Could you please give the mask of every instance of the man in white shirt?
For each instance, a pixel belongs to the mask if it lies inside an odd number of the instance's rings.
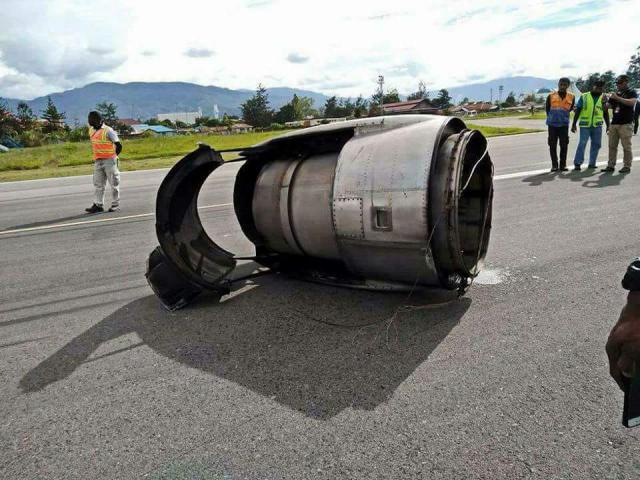
[[[89,132],[93,152],[94,166],[93,182],[95,189],[95,200],[92,206],[84,210],[88,213],[98,213],[104,211],[104,205],[105,187],[108,180],[111,187],[112,197],[112,201],[111,206],[108,211],[113,212],[119,210],[119,206],[120,194],[119,190],[120,180],[120,173],[118,167],[118,156],[122,150],[122,146],[116,132],[110,127],[103,123],[101,116],[98,112],[93,111],[88,114]]]

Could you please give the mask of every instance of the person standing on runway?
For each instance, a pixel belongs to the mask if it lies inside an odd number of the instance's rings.
[[[572,133],[576,133],[576,125],[579,119],[580,129],[580,136],[574,159],[574,170],[579,172],[584,161],[585,150],[587,142],[590,140],[590,151],[588,169],[595,169],[598,154],[601,146],[602,136],[602,124],[606,124],[607,133],[609,130],[609,121],[608,110],[604,108],[605,102],[603,98],[604,81],[599,80],[593,83],[591,91],[583,94],[578,101],[575,112],[571,129]]]
[[[617,160],[618,144],[621,143],[623,150],[623,167],[618,171],[621,173],[629,173],[631,169],[633,157],[632,150],[632,137],[634,133],[634,112],[637,101],[637,94],[635,90],[629,87],[629,77],[626,75],[620,75],[616,81],[617,93],[612,93],[609,97],[608,104],[614,111],[609,132],[609,157],[608,166],[601,171],[606,172],[614,172]]]
[[[84,210],[88,213],[98,213],[104,211],[104,205],[105,187],[108,180],[111,187],[112,197],[112,202],[108,212],[119,211],[120,189],[119,191],[120,179],[120,173],[118,167],[118,156],[122,150],[122,146],[116,132],[110,127],[103,123],[101,116],[97,111],[91,111],[88,116],[89,132],[93,152],[94,166],[93,182],[95,189],[95,200],[92,206]]]
[[[570,112],[574,109],[575,97],[572,93],[567,91],[570,85],[570,80],[563,76],[558,83],[558,90],[548,95],[546,102],[546,112],[547,116],[546,123],[548,127],[548,142],[552,164],[551,172],[562,171],[567,171],[566,162],[569,139],[569,134]],[[560,161],[558,162],[557,146],[559,142],[560,146]]]

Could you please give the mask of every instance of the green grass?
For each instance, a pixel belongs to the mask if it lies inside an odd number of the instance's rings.
[[[526,133],[533,133],[543,131],[539,129],[534,129],[515,127],[497,127],[480,125],[476,125],[471,123],[467,123],[467,127],[471,129],[475,129],[480,131],[487,137],[503,136],[510,135],[514,135]]]
[[[120,157],[120,167],[122,171],[169,167],[179,159],[196,148],[199,141],[206,143],[217,149],[228,149],[249,146],[285,132],[286,131],[273,131],[271,132],[252,133],[233,135],[195,135],[164,137],[153,137],[131,140],[123,140],[123,151]],[[93,172],[93,163],[89,141],[80,143],[68,143],[31,148],[15,149],[0,155],[0,181],[10,181],[65,176],[89,174]]]
[[[460,118],[467,120],[484,119],[495,118],[521,116],[523,115],[523,112],[511,111],[499,111],[493,112],[482,113],[472,116],[464,116]]]

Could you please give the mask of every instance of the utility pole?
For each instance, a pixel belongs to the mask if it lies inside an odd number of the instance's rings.
[[[384,95],[383,84],[384,86],[384,76],[379,74],[378,79],[380,98],[380,107],[381,115],[384,115],[383,99]]]
[[[503,85],[500,85],[498,91],[499,89],[499,94],[498,103],[501,104],[502,102],[502,97],[503,89],[504,89]]]
[[[491,88],[490,91],[490,103],[493,104],[493,88]]]

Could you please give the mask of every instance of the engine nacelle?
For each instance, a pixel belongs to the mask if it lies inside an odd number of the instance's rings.
[[[359,288],[402,290],[425,287],[463,290],[478,273],[487,250],[490,235],[493,168],[487,149],[487,141],[480,132],[467,130],[459,118],[425,115],[405,115],[362,119],[314,127],[285,134],[241,151],[243,165],[237,174],[234,191],[234,206],[242,231],[256,246],[255,261],[271,269],[315,281]],[[197,215],[197,195],[207,176],[224,162],[219,152],[203,146],[177,163],[167,175],[158,192],[156,228],[160,245],[150,258],[147,276],[150,284],[169,309],[180,308],[203,289],[224,294],[229,290],[229,275],[236,265],[233,254],[219,247],[206,234]]]

